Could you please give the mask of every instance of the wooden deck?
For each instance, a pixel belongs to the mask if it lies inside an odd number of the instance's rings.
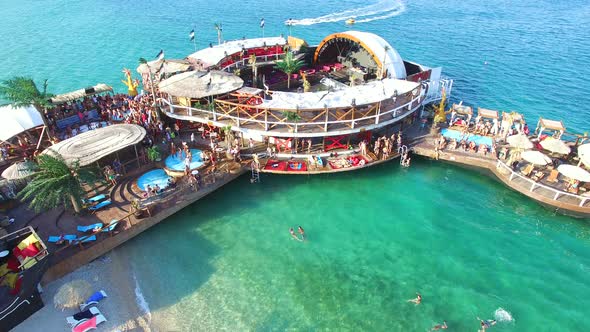
[[[417,141],[411,146],[411,150],[417,155],[453,163],[465,167],[482,170],[492,174],[503,183],[510,188],[562,214],[584,218],[590,218],[590,194],[576,195],[566,192],[558,188],[553,187],[543,182],[537,182],[513,170],[507,165],[499,160],[494,156],[488,154],[487,156],[470,152],[465,152],[457,150],[451,151],[447,150],[439,151],[438,156],[434,150],[433,138],[431,136]]]

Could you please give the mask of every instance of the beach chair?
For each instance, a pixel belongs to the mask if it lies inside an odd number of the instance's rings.
[[[110,200],[106,200],[104,201],[103,201],[94,206],[89,207],[88,210],[92,211],[93,213],[106,206],[110,205],[112,203]]]
[[[103,200],[107,197],[106,196],[105,194],[102,194],[98,195],[88,199],[83,199],[83,203],[87,203],[86,204],[98,202]]]
[[[528,177],[530,175],[534,168],[534,165],[530,164],[526,166],[524,170],[521,171],[521,172],[523,175]]]
[[[68,241],[68,243],[71,243],[76,240],[77,236],[75,235],[64,235],[62,236],[49,236],[48,241],[50,243],[56,243],[60,241],[61,240]]]
[[[74,242],[73,240],[72,244],[79,245],[83,250],[83,243],[86,243],[96,241],[96,235],[92,235],[87,237],[77,238]]]
[[[72,332],[86,332],[97,328],[98,325],[102,323],[107,321],[105,317],[101,314],[100,314],[89,319],[81,321],[79,324],[72,328]]]
[[[80,305],[80,311],[84,311],[87,308],[93,305],[97,305],[101,300],[108,297],[105,291],[104,290],[100,290],[91,295],[86,301],[85,303],[81,304]]]
[[[98,228],[99,229],[103,228],[103,224],[101,223],[97,223],[93,224],[84,226],[78,225],[77,227],[77,231],[85,233],[89,231],[93,231]]]
[[[67,322],[72,328],[86,320],[98,315],[102,315],[98,308],[94,307],[90,307],[90,308],[86,310],[82,310],[72,316],[66,317]]]
[[[101,232],[104,232],[110,234],[112,237],[115,228],[117,227],[119,221],[114,219],[115,220],[111,220],[110,224],[107,226],[103,228]]]
[[[555,169],[553,169],[550,173],[546,181],[554,183],[558,182],[558,178],[559,172]]]

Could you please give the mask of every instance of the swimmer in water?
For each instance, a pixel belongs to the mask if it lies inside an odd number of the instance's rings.
[[[306,240],[306,236],[304,230],[301,226],[298,226],[298,230],[299,234],[301,234],[303,242],[304,241]]]
[[[407,302],[412,302],[416,304],[414,305],[419,305],[421,303],[422,297],[420,294],[420,293],[417,292],[417,297],[413,299],[407,300]]]
[[[291,229],[289,231],[291,235],[295,240],[302,241],[295,233],[293,228],[289,228]]]
[[[480,332],[485,332],[486,329],[489,328],[497,323],[497,321],[495,320],[483,320],[478,317],[477,318],[480,322],[481,328]]]
[[[438,324],[431,328],[431,331],[437,330],[446,329],[448,328],[446,320],[442,322],[444,323],[442,324]]]

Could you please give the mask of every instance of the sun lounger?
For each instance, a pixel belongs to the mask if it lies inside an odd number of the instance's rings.
[[[111,220],[110,224],[102,229],[102,232],[104,232],[108,233],[112,235],[114,230],[117,226],[119,221],[117,220]]]
[[[82,310],[78,313],[72,316],[66,317],[66,320],[68,324],[72,327],[74,327],[79,324],[86,320],[90,319],[95,316],[100,315],[101,315],[101,313],[98,308],[94,307],[91,307],[87,310]]]
[[[111,204],[111,201],[109,200],[105,200],[107,201],[103,201],[94,206],[89,207],[88,209],[93,212],[95,212],[100,209]]]
[[[530,164],[525,167],[525,168],[522,172],[522,174],[528,177],[531,173],[533,171],[534,167],[532,164]]]
[[[88,199],[83,199],[84,203],[93,203],[98,202],[105,199],[106,197],[106,195],[105,194],[101,194],[99,195],[98,195]]]
[[[558,173],[557,169],[555,169],[551,171],[549,176],[546,180],[546,181],[554,183],[558,182],[558,178],[559,172]]]
[[[98,304],[98,302],[107,297],[107,293],[103,290],[101,290],[96,292],[89,297],[86,302],[80,305],[80,311],[83,311],[90,306]]]
[[[104,226],[103,225],[102,223],[101,223],[90,224],[92,225],[80,226],[82,225],[77,226],[77,230],[80,232],[85,232],[92,231],[98,228],[99,229],[100,229]]]
[[[76,240],[77,236],[75,235],[65,235],[61,236],[49,236],[48,241],[48,242],[52,243],[56,243],[60,241],[61,240],[67,241],[70,243],[75,240]]]
[[[102,315],[100,314],[89,319],[81,321],[79,324],[72,328],[72,332],[86,332],[97,328],[97,325],[102,324],[100,323],[106,322],[106,318]]]

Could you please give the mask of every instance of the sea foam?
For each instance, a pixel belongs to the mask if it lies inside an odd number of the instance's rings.
[[[494,312],[494,318],[499,322],[513,322],[514,320],[510,312],[500,307]]]
[[[135,291],[136,301],[139,308],[142,313],[146,315],[149,320],[151,320],[151,312],[149,306],[149,305],[143,294],[140,286],[136,276],[134,273],[133,276],[135,283]]]
[[[311,25],[325,23],[344,21],[353,18],[358,23],[371,22],[369,21],[381,20],[400,15],[405,11],[405,4],[401,1],[381,0],[376,3],[361,7],[332,13],[313,18],[291,19],[290,22],[293,25]]]

